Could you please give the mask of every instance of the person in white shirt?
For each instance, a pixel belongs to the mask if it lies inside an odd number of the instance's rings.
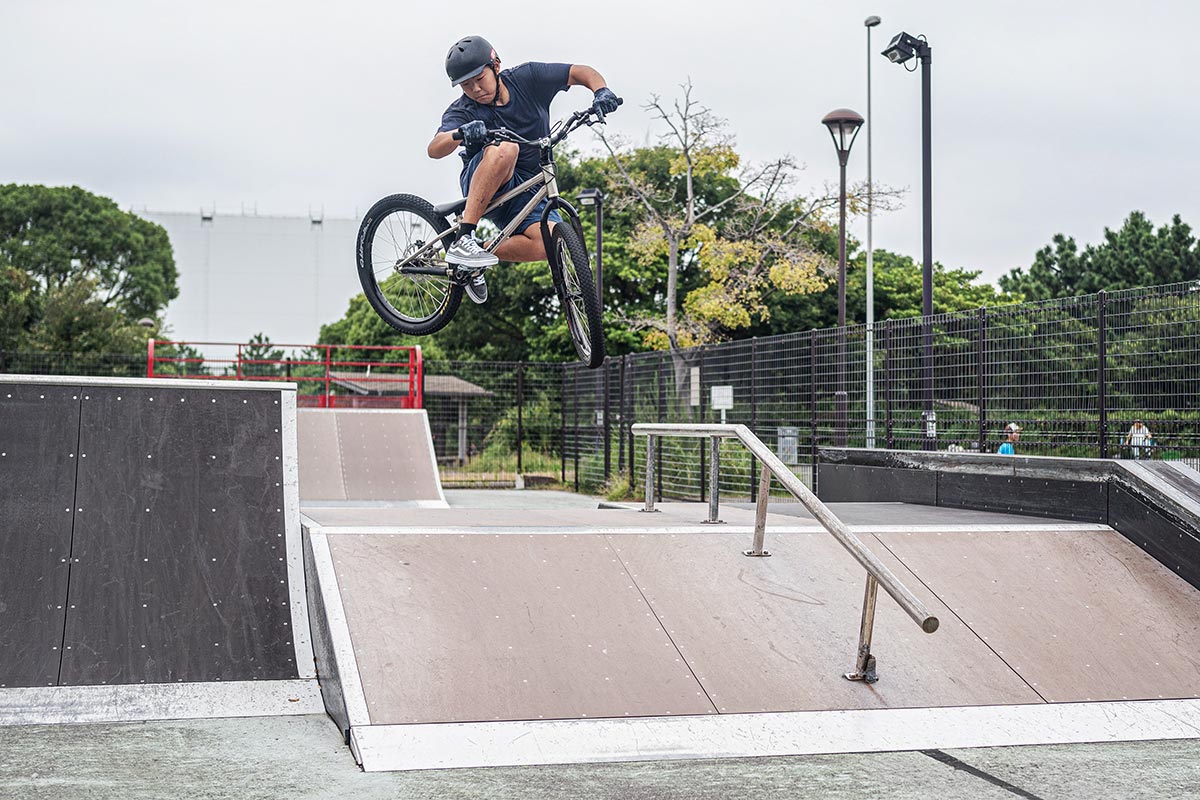
[[[1144,425],[1140,419],[1135,419],[1125,439],[1125,445],[1130,446],[1133,459],[1138,460],[1149,457],[1152,435],[1149,429]]]

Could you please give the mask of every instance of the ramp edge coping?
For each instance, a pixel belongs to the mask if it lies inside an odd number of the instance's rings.
[[[162,378],[123,378],[80,376],[0,374],[0,383],[73,386],[128,387],[200,390],[227,390],[296,392],[298,384],[285,382],[276,382]]]
[[[798,712],[704,716],[545,721],[384,725],[351,728],[351,748],[366,772],[659,760],[730,758],[1032,745],[1118,742],[1200,738],[1200,699],[1055,704]]]

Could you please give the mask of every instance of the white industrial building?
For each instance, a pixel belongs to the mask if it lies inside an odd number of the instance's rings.
[[[178,273],[179,296],[166,308],[165,321],[168,328],[162,337],[179,341],[244,342],[259,332],[278,345],[316,343],[321,326],[344,317],[350,298],[361,292],[354,253],[359,220],[264,216],[201,211],[182,213],[141,210],[133,212],[164,227],[170,237]]]

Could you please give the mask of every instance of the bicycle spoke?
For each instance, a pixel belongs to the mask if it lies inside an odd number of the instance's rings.
[[[443,260],[444,243],[429,244],[437,237],[437,233],[426,219],[410,211],[404,210],[390,213],[377,225],[372,243],[372,266],[380,293],[402,319],[418,322],[431,318],[442,307],[451,288],[449,276],[404,273],[396,268],[399,263],[405,262],[415,266],[431,266]]]

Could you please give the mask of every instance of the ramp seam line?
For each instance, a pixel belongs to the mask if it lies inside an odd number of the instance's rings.
[[[70,611],[71,574],[72,568],[79,482],[79,471],[82,458],[81,452],[83,390],[82,386],[77,389],[80,398],[78,402],[79,413],[77,424],[77,430],[75,468],[71,509],[71,535],[68,549],[66,590],[63,604],[64,616],[63,631],[59,649],[59,665],[55,685],[59,687],[62,683],[63,664],[65,657],[65,640],[67,636],[68,618]]]
[[[878,542],[912,574],[952,615],[986,647],[1044,703],[1052,703],[1045,697],[1001,655],[953,609],[939,595],[930,585],[876,534],[871,535]]]
[[[666,627],[654,606],[648,599],[625,561],[609,540],[609,534],[604,534],[604,543],[610,550],[619,562],[643,600],[654,615],[656,621],[685,665],[710,704],[715,714],[720,716],[721,712],[719,708],[712,699],[707,689],[698,677],[688,659],[682,652],[677,642]]]

